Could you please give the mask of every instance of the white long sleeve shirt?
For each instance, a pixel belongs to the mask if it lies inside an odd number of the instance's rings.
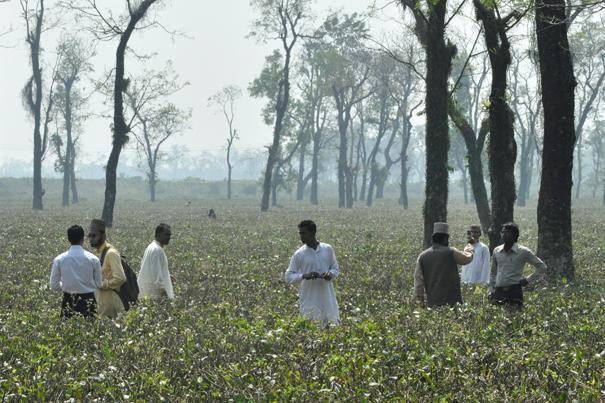
[[[152,298],[166,297],[170,299],[174,299],[174,291],[168,267],[168,262],[166,254],[160,244],[154,240],[145,250],[137,280],[141,297],[148,296]]]
[[[488,246],[480,242],[474,243],[474,257],[471,263],[464,266],[463,265],[461,278],[462,282],[472,284],[477,283],[484,284],[488,284],[490,279],[490,254]]]
[[[101,287],[102,282],[101,275],[101,267],[99,259],[93,254],[84,250],[82,246],[78,245],[72,245],[68,251],[61,254],[53,260],[50,279],[50,286],[52,290],[75,294],[82,294],[94,292],[97,288]]]
[[[299,284],[299,308],[301,316],[318,321],[323,325],[330,323],[339,323],[339,309],[334,288],[333,281],[339,274],[339,269],[335,253],[331,245],[320,242],[316,249],[303,245],[292,256],[289,267],[285,273],[285,281],[290,284]],[[303,274],[314,272],[321,274],[327,272],[331,273],[333,279],[329,281],[323,279],[303,280]]]

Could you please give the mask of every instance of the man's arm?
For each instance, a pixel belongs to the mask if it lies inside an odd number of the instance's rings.
[[[471,244],[467,244],[464,249],[463,251],[460,251],[455,248],[452,248],[455,262],[459,265],[464,265],[468,264],[473,260],[474,252],[474,246]]]
[[[546,264],[530,250],[526,249],[527,255],[526,261],[530,264],[535,267],[534,273],[527,277],[527,281],[530,282],[534,281],[540,278],[540,276],[546,272],[547,268]]]
[[[91,262],[93,266],[93,280],[96,288],[101,288],[102,286],[102,278],[101,265],[99,260],[95,257]]]
[[[59,262],[55,259],[52,264],[50,280],[50,288],[54,291],[62,291],[61,282],[61,275],[59,266]]]
[[[331,254],[331,262],[327,272],[325,273],[323,277],[324,279],[329,281],[334,278],[338,277],[339,273],[339,266],[336,257],[335,252],[333,248],[330,248]]]
[[[121,261],[120,256],[115,250],[110,249],[105,256],[104,263],[108,263],[107,264],[110,270],[110,278],[102,280],[102,286],[99,288],[106,289],[118,289],[126,280],[125,274],[122,265]]]
[[[419,303],[424,305],[425,301],[425,283],[421,264],[419,260],[417,261],[414,273],[414,294],[415,300]]]
[[[291,284],[299,284],[303,279],[303,274],[298,271],[298,264],[296,254],[292,256],[288,269],[286,271],[284,276],[286,283]]]

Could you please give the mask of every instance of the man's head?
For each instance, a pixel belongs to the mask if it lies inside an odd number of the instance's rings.
[[[160,245],[164,246],[169,244],[171,237],[171,227],[167,224],[161,223],[156,227],[155,232],[155,239]]]
[[[91,246],[95,248],[102,246],[106,239],[106,225],[104,221],[99,219],[93,219],[90,224],[90,227],[88,237]]]
[[[73,225],[67,229],[67,235],[69,242],[73,245],[82,245],[84,238],[84,231],[82,227],[78,225]]]
[[[316,225],[313,221],[309,220],[304,220],[299,223],[298,226],[300,238],[303,243],[310,246],[315,246],[317,242],[316,239]]]
[[[442,222],[434,222],[434,228],[432,236],[432,242],[438,244],[445,246],[448,246],[449,242],[449,224]]]
[[[482,234],[480,225],[470,225],[468,229],[467,230],[467,235],[468,237],[473,239],[474,240],[478,240],[481,236]]]
[[[508,222],[503,224],[501,229],[501,233],[502,241],[506,244],[512,244],[517,242],[520,233],[519,228],[517,224],[512,222]]]

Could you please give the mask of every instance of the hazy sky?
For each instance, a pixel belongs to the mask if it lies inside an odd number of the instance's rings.
[[[246,0],[163,0],[165,6],[157,11],[157,19],[169,29],[183,32],[188,36],[171,39],[167,33],[159,29],[136,32],[129,43],[138,53],[158,52],[151,65],[161,67],[170,59],[181,79],[191,83],[173,100],[178,106],[192,108],[191,129],[167,143],[166,149],[175,144],[186,145],[195,155],[206,150],[218,151],[225,147],[226,125],[223,116],[207,106],[207,99],[226,85],[234,84],[242,88],[244,94],[236,106],[236,126],[241,139],[236,145],[238,149],[250,148],[259,149],[270,143],[272,128],[262,122],[260,110],[265,101],[249,98],[246,88],[262,69],[264,58],[278,43],[263,45],[246,38],[256,13]],[[0,161],[11,159],[31,160],[33,123],[24,110],[20,97],[20,91],[31,73],[27,45],[24,40],[25,33],[19,0],[0,4],[0,33],[13,28],[12,33],[0,37],[0,58],[2,62],[0,76]],[[82,137],[80,159],[106,159],[111,145],[110,119],[97,118],[87,123]],[[327,7],[343,7],[346,12],[363,11],[371,4],[372,0],[332,0],[328,1],[316,1],[316,14],[323,16]],[[116,42],[100,43],[94,63],[97,77],[113,66]],[[54,51],[62,28],[58,27],[43,34],[44,60],[54,61]],[[94,98],[89,106],[91,112],[101,113],[109,111],[100,98]],[[103,0],[98,2],[108,7],[112,4],[115,14],[123,9],[124,0]],[[127,74],[137,73],[131,57],[126,63]],[[46,0],[48,10],[51,14],[56,1]],[[64,17],[67,26],[74,26],[71,18]],[[392,15],[396,15],[397,11],[393,6]]]

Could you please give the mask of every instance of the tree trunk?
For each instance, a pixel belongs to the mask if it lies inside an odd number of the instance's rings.
[[[226,160],[228,169],[227,188],[227,196],[228,200],[231,200],[232,194],[232,166],[230,160],[230,154],[232,143],[232,139],[228,144],[227,151],[227,155]]]
[[[299,161],[299,168],[298,170],[296,200],[301,201],[304,196],[305,185],[306,185],[304,172],[305,168],[305,158],[306,146],[302,146],[300,150]]]
[[[476,206],[477,212],[483,232],[488,234],[491,227],[491,215],[484,177],[482,155],[485,139],[489,130],[487,121],[483,121],[480,128],[477,136],[467,120],[457,108],[454,100],[450,100],[448,105],[450,117],[463,136],[466,146],[468,154],[468,167],[472,193],[473,198]]]
[[[508,67],[511,63],[510,44],[507,37],[506,28],[506,23],[502,18],[497,17],[493,8],[489,8],[479,0],[474,0],[477,16],[483,23],[486,46],[489,51],[489,57],[492,74],[489,112],[490,140],[488,144],[489,164],[490,169],[492,214],[491,227],[488,233],[490,244],[490,251],[501,243],[500,228],[506,222],[513,221],[514,211],[514,204],[516,197],[515,175],[514,171],[517,152],[516,143],[514,137],[514,116],[506,100],[507,78]]]
[[[401,177],[400,188],[399,205],[403,206],[404,209],[408,209],[409,205],[408,203],[407,186],[408,171],[407,162],[407,156],[402,150],[401,161]]]
[[[320,142],[321,138],[319,133],[315,133],[313,140],[313,145],[312,164],[311,171],[312,169],[311,184],[310,197],[310,201],[312,205],[318,205],[318,182],[319,160]]]
[[[576,85],[567,34],[565,15],[566,5],[563,0],[537,0],[536,5],[536,28],[542,90],[542,101],[544,113],[544,134],[542,154],[542,172],[537,211],[538,231],[538,244],[537,253],[547,263],[550,280],[562,277],[572,280],[574,276],[574,268],[572,242],[571,203],[573,156],[575,138],[574,127],[574,89]]]
[[[39,12],[37,11],[35,31],[32,33],[28,32],[28,40],[30,44],[30,50],[32,69],[33,84],[35,87],[34,100],[31,99],[31,94],[29,94],[30,98],[29,102],[34,101],[29,106],[33,106],[32,111],[34,118],[34,124],[33,141],[34,145],[33,158],[33,195],[32,208],[35,210],[43,210],[43,199],[44,191],[42,187],[42,178],[41,171],[44,146],[40,130],[41,124],[42,102],[42,72],[40,66],[40,44],[44,14],[44,1],[41,0]]]
[[[72,204],[75,204],[79,202],[79,198],[77,189],[75,173],[75,147],[72,142],[72,161],[70,165],[71,173],[70,178],[71,182]]]
[[[71,182],[71,177],[72,171],[71,165],[73,157],[72,156],[72,133],[71,88],[71,82],[64,82],[65,100],[65,117],[66,139],[66,149],[63,170],[63,183],[62,202],[62,206],[69,206],[69,193]]]
[[[426,173],[425,200],[423,208],[424,228],[424,247],[430,247],[434,222],[447,222],[448,176],[448,154],[449,146],[448,123],[448,108],[447,104],[449,96],[448,81],[453,58],[456,52],[455,46],[450,43],[446,44],[444,36],[447,0],[439,0],[432,3],[432,9],[428,17],[425,48],[426,52],[426,96],[425,100],[426,112],[426,130],[425,135],[426,143]]]
[[[583,177],[582,160],[582,133],[577,133],[579,137],[577,143],[577,175],[575,185],[575,198],[579,200],[581,193],[581,186]]]
[[[468,204],[469,199],[468,198],[468,180],[467,173],[465,168],[463,168],[461,172],[462,172],[462,183],[464,199],[464,203],[465,205]]]
[[[155,203],[156,199],[156,183],[157,181],[156,176],[155,169],[150,172],[149,177],[149,181],[150,201]]]
[[[117,172],[117,168],[121,151],[128,139],[127,135],[130,130],[124,119],[123,93],[126,89],[126,83],[124,78],[125,70],[124,58],[128,42],[137,24],[145,15],[149,7],[157,0],[143,0],[136,9],[132,13],[128,24],[125,30],[120,36],[119,43],[116,52],[116,61],[114,91],[114,103],[113,134],[112,149],[106,167],[106,184],[104,199],[104,204],[102,214],[102,218],[108,227],[113,226],[113,218],[116,194]]]
[[[271,184],[271,206],[276,208],[277,204],[277,188],[279,180],[279,171],[280,167],[278,165],[275,169],[273,176],[273,180]]]

